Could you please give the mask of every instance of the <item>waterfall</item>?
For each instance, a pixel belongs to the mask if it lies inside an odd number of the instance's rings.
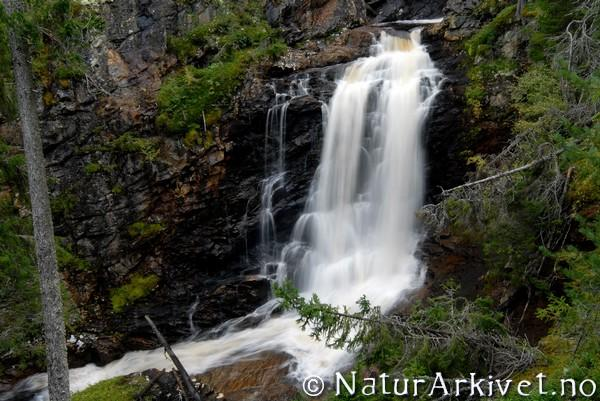
[[[287,92],[279,93],[273,84],[272,88],[275,94],[275,103],[267,112],[265,132],[265,147],[264,154],[266,178],[262,181],[261,190],[260,231],[261,250],[263,254],[262,273],[266,275],[270,274],[269,267],[276,258],[276,252],[277,242],[275,217],[273,211],[273,199],[276,193],[285,188],[285,163],[287,120],[287,113],[289,106],[294,99],[308,95],[308,76],[304,76],[298,79],[293,80]]]
[[[414,30],[408,34],[394,36],[384,33],[373,47],[371,56],[356,61],[347,66],[327,109],[327,125],[320,165],[313,181],[304,212],[293,228],[292,238],[278,255],[277,280],[292,279],[304,295],[318,294],[325,302],[350,306],[363,295],[387,312],[409,291],[421,286],[424,271],[415,255],[419,240],[419,231],[415,215],[423,199],[424,166],[421,136],[423,124],[439,87],[441,76],[420,41],[420,30]],[[217,338],[182,342],[172,347],[191,374],[200,373],[264,351],[283,351],[294,360],[292,376],[300,380],[309,375],[329,376],[352,363],[352,355],[342,350],[329,349],[298,328],[293,312],[271,318],[276,301],[272,300],[247,317],[260,322],[255,328],[238,329],[239,319],[221,325]],[[104,367],[91,365],[71,370],[72,390],[80,390],[98,381],[151,368],[172,368],[159,350],[131,352]],[[263,208],[268,232],[275,232],[270,206],[278,175],[284,174],[285,152],[285,124],[286,100],[281,100],[269,114],[268,124],[279,123],[267,129],[267,139],[274,138],[281,145],[263,188]],[[45,374],[29,377],[14,390],[42,390],[46,384]],[[41,391],[36,397],[44,400],[45,394]]]
[[[416,223],[416,212],[422,203],[424,167],[421,139],[422,127],[441,78],[420,42],[420,31],[416,30],[406,36],[398,37],[383,33],[373,50],[374,56],[357,61],[348,67],[331,100],[321,161],[306,207],[306,212],[297,222],[290,242],[284,250],[278,277],[293,276],[295,282],[305,294],[316,293],[329,303],[351,305],[364,293],[385,310],[391,307],[406,288],[413,285],[420,269],[414,254],[419,238]]]

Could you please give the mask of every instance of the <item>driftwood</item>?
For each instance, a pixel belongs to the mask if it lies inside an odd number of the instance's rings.
[[[180,374],[182,380],[184,384],[184,389],[193,400],[198,401],[202,401],[200,396],[196,390],[189,375],[180,361],[166,340],[162,335],[154,323],[148,315],[145,315],[145,319],[146,319],[171,360]]]

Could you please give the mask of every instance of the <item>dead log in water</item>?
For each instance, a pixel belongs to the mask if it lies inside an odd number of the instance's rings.
[[[191,379],[189,375],[180,361],[166,340],[162,335],[154,323],[148,315],[145,315],[145,319],[147,320],[158,339],[164,348],[166,352],[180,374],[182,380],[184,384],[184,389],[188,394],[194,401],[202,401],[200,396],[196,390]]]

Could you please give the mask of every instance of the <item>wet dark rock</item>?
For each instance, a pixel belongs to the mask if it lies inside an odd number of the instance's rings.
[[[360,25],[366,22],[366,9],[364,1],[360,0],[290,0],[276,1],[268,0],[266,8],[267,18],[269,23],[282,29],[288,42],[293,43],[306,39],[325,36],[339,30]]]
[[[252,311],[269,297],[269,281],[253,276],[260,267],[259,234],[260,188],[265,175],[265,115],[274,102],[274,89],[281,93],[299,78],[308,77],[309,95],[293,99],[288,110],[286,142],[286,185],[273,198],[278,240],[285,241],[302,209],[319,159],[322,136],[322,105],[328,103],[346,63],[369,54],[370,47],[383,28],[357,25],[386,20],[439,17],[445,1],[370,1],[370,12],[363,1],[349,0],[309,1],[289,0],[268,2],[267,10],[270,21],[283,29],[289,42],[310,39],[291,49],[281,60],[258,71],[252,71],[214,134],[214,143],[209,149],[187,148],[179,138],[170,137],[155,126],[157,92],[164,77],[177,66],[177,60],[166,52],[166,39],[215,14],[207,2],[130,0],[104,3],[101,8],[108,25],[86,56],[90,66],[89,80],[52,88],[57,103],[42,110],[45,152],[55,198],[73,197],[75,206],[56,218],[57,233],[73,243],[73,251],[90,262],[91,270],[63,272],[75,300],[80,307],[86,333],[83,347],[75,357],[77,365],[90,361],[105,364],[128,350],[155,347],[154,337],[142,317],[148,313],[171,342],[190,335],[193,327],[203,330]],[[438,186],[450,187],[461,180],[465,170],[460,154],[464,130],[462,97],[465,83],[459,47],[446,39],[446,25],[425,29],[423,40],[447,80],[432,110],[424,140],[428,155],[428,196],[433,197]],[[111,309],[111,290],[128,283],[133,274],[158,276],[160,282],[150,295],[116,313]],[[127,132],[158,143],[160,153],[153,159],[140,153],[102,150],[103,146]],[[159,224],[163,229],[151,238],[133,238],[127,229],[135,222]],[[451,0],[446,9],[458,15],[462,6]],[[101,171],[89,173],[85,168],[93,163],[104,167]],[[190,323],[189,307],[198,302]],[[1,126],[2,137],[12,135]]]
[[[404,11],[402,19],[432,19],[439,18],[444,16],[444,8],[448,0],[433,0],[429,1],[411,0],[406,0],[403,9]]]

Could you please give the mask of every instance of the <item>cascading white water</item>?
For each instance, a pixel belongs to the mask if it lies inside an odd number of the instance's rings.
[[[320,166],[313,182],[305,212],[295,225],[291,240],[282,250],[276,279],[292,278],[306,296],[316,292],[327,303],[351,305],[363,294],[385,311],[393,307],[408,291],[422,285],[423,270],[414,255],[419,238],[415,215],[422,201],[424,168],[420,143],[422,126],[442,77],[420,42],[419,31],[415,30],[408,35],[398,37],[382,33],[371,57],[360,59],[348,66],[330,102],[327,127]],[[287,352],[294,360],[292,376],[301,379],[312,374],[327,377],[352,362],[352,355],[344,351],[328,349],[321,343],[314,341],[298,327],[293,313],[269,317],[277,301],[273,300],[255,311],[253,316],[262,322],[250,329],[237,329],[240,319],[222,325],[217,339],[178,343],[174,349],[190,373],[199,373],[267,350]],[[130,352],[121,359],[102,367],[91,365],[71,371],[72,389],[77,391],[101,380],[151,368],[170,368],[170,362],[164,358],[163,350]],[[42,390],[46,384],[45,375],[35,375],[20,384],[16,390]],[[38,394],[38,399],[46,398],[43,392]]]
[[[364,293],[385,311],[397,302],[400,294],[415,284],[420,268],[414,253],[419,238],[415,224],[416,212],[422,202],[424,167],[420,138],[423,124],[431,103],[438,90],[440,74],[421,45],[419,31],[415,30],[408,37],[395,37],[383,33],[374,50],[374,56],[357,61],[348,67],[332,98],[321,161],[305,213],[299,220],[294,230],[292,240],[285,249],[280,267],[283,272],[293,272],[297,284],[304,293],[318,293],[328,303],[351,305]]]
[[[275,103],[267,112],[265,132],[265,174],[266,178],[262,181],[261,190],[260,235],[262,252],[264,257],[262,274],[269,275],[269,267],[276,257],[275,253],[277,240],[276,235],[277,228],[273,211],[273,198],[277,192],[283,189],[285,185],[285,162],[287,122],[287,113],[290,103],[296,98],[308,95],[308,77],[303,77],[292,81],[289,90],[284,93],[279,93],[274,85],[272,88],[275,93]]]

